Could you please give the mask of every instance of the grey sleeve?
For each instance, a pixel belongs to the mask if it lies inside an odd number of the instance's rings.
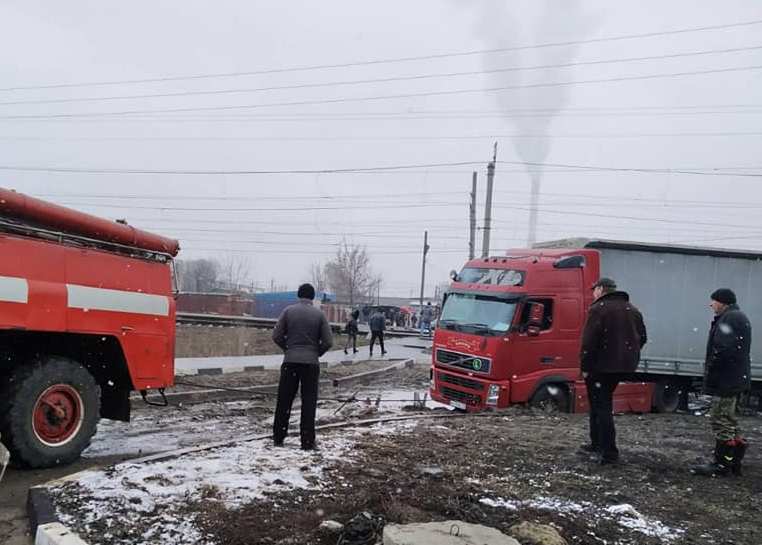
[[[286,311],[284,310],[281,314],[272,333],[272,339],[275,344],[285,351],[287,347],[286,344],[287,330],[287,326]]]
[[[321,321],[320,342],[320,356],[327,352],[333,345],[333,338],[331,329],[327,319],[323,314]]]

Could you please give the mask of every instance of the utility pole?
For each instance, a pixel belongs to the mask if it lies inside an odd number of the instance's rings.
[[[487,165],[487,190],[485,208],[485,212],[483,232],[482,257],[485,258],[489,256],[490,248],[491,215],[493,187],[497,147],[497,141],[494,144],[492,161]]]
[[[426,262],[427,254],[430,248],[428,244],[428,231],[424,231],[424,241],[422,263],[422,272],[420,294],[419,300],[420,310],[423,311],[423,300],[424,296],[425,280]]]
[[[475,255],[476,218],[476,200],[477,178],[477,173],[475,170],[472,175],[472,188],[470,196],[469,215],[469,260],[474,259]]]

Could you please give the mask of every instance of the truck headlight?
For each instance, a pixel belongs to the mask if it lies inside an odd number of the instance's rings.
[[[486,404],[491,405],[497,405],[500,393],[500,389],[499,385],[495,384],[490,384],[488,389],[487,396]]]

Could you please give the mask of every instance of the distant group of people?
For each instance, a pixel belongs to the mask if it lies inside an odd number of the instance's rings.
[[[594,301],[589,310],[582,336],[580,362],[588,393],[590,442],[581,447],[582,451],[595,454],[600,464],[616,464],[619,458],[613,415],[613,394],[618,384],[637,369],[640,359],[640,351],[647,341],[647,334],[641,313],[631,302],[626,292],[618,291],[616,283],[611,278],[601,278],[592,286]],[[713,396],[710,410],[711,426],[716,438],[713,460],[706,464],[694,466],[691,470],[695,475],[716,476],[741,473],[741,462],[747,449],[747,443],[738,425],[736,410],[738,396],[749,389],[751,384],[750,354],[751,342],[751,325],[745,314],[740,310],[735,293],[726,287],[714,291],[710,296],[710,307],[715,315],[710,328],[706,349],[704,391]]]

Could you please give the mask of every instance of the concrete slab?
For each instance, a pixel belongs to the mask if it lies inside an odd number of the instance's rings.
[[[66,527],[59,523],[50,523],[38,527],[35,539],[35,545],[88,545],[78,535],[70,531]]]
[[[462,521],[451,520],[442,522],[421,523],[402,525],[388,525],[384,528],[383,537],[383,545],[522,545],[517,541],[494,528],[472,524]]]

